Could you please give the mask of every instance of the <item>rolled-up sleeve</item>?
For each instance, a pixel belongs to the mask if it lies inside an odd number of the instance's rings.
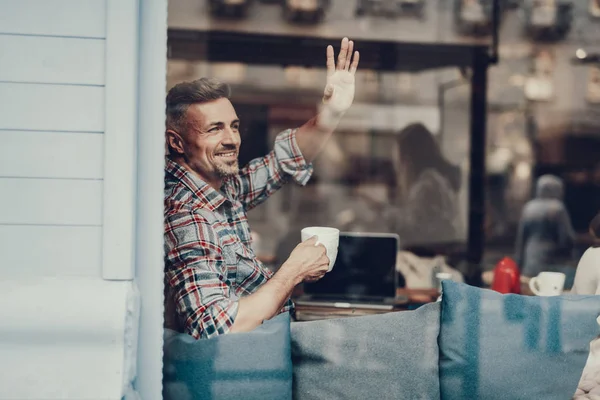
[[[177,314],[186,332],[195,338],[208,338],[228,332],[234,322],[238,309],[238,302],[230,297],[230,288],[227,280],[225,266],[217,235],[212,227],[200,214],[188,211],[168,215],[165,221],[165,280],[176,309]]]
[[[273,150],[264,157],[252,160],[247,166],[243,168],[233,182],[233,194],[244,206],[248,210],[258,205],[280,188],[290,179],[301,185],[305,185],[311,177],[313,169],[312,164],[306,162],[296,141],[296,130],[289,129],[280,133],[276,138]]]

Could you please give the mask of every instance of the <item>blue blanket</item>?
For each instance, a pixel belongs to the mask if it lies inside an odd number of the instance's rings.
[[[370,399],[385,400],[412,399],[439,399],[438,354],[437,338],[439,333],[440,303],[431,303],[414,310],[377,315],[292,323],[292,357],[294,368],[293,398],[300,400],[359,400]]]
[[[163,400],[230,400],[234,399],[253,400],[282,400],[291,399],[292,373],[290,342],[290,317],[288,313],[279,315],[264,323],[253,331],[245,333],[232,333],[209,339],[196,340],[187,334],[180,334],[169,330],[165,331],[163,380]]]

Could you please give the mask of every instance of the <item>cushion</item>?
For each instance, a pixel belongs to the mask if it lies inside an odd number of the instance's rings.
[[[600,400],[600,338],[595,338],[590,345],[590,352],[580,380],[573,400]],[[596,320],[600,323],[600,317]]]
[[[440,356],[440,391],[443,399],[527,399],[562,400],[571,398],[574,394],[589,352],[589,343],[600,333],[596,319],[600,313],[600,296],[567,295],[550,297],[526,296],[510,294],[505,295],[492,291],[450,281],[443,281],[442,309],[439,340]]]
[[[163,378],[163,400],[190,400],[194,399],[227,400],[235,399],[254,400],[263,400],[267,399],[280,400],[291,399],[292,379],[292,372],[290,342],[290,316],[285,312],[265,322],[253,331],[242,333],[231,333],[208,339],[197,340],[188,335],[169,331],[165,331]]]
[[[439,384],[437,338],[439,331],[440,303],[431,303],[414,310],[375,315],[292,323],[291,329],[293,373],[293,398],[298,400],[375,399],[439,399]]]

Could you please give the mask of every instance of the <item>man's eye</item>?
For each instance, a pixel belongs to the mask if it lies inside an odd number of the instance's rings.
[[[210,129],[209,128],[209,132],[217,132],[221,129],[218,127],[214,127]]]
[[[239,130],[240,125],[238,124],[236,124],[231,127],[234,128],[232,129]]]

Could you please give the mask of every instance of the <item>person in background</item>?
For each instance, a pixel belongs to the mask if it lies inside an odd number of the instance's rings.
[[[594,240],[594,244],[585,251],[578,263],[573,286],[571,290],[571,294],[590,295],[600,295],[600,211],[592,220],[589,227],[589,232]]]
[[[288,181],[293,180],[302,185],[306,184],[312,173],[312,163],[353,101],[355,90],[355,74],[359,60],[359,52],[353,52],[354,43],[344,37],[336,63],[332,45],[326,48],[327,80],[319,114],[297,129],[289,129],[279,134],[272,151],[264,157],[253,160],[244,168],[238,169],[238,155],[240,146],[239,119],[229,99],[229,86],[212,79],[204,78],[175,85],[167,95],[167,114],[166,141],[168,152],[165,169],[164,215],[165,227],[165,324],[167,328],[186,333],[195,338],[208,338],[225,333],[251,331],[264,321],[293,308],[290,296],[295,286],[301,282],[320,279],[327,271],[329,262],[323,245],[315,246],[317,240],[312,238],[298,245],[275,275],[265,269],[252,250],[250,232],[246,212],[261,203]]]
[[[600,295],[600,212],[592,220],[589,227],[589,231],[595,243],[587,249],[579,261],[576,272],[573,286],[571,290],[571,294],[585,295]],[[600,397],[600,337],[593,340],[590,344],[590,353],[582,374],[574,399],[586,400]]]
[[[461,172],[460,167],[452,164],[444,157],[432,133],[422,123],[413,123],[401,130],[397,137],[396,157],[394,161],[397,184],[396,206],[389,208],[385,213],[384,220],[391,224],[390,231],[398,233],[403,247],[415,245],[425,245],[429,243],[445,243],[457,241],[460,231],[460,216],[458,200],[458,193],[461,186]]]
[[[563,272],[571,261],[574,244],[575,234],[569,214],[563,203],[564,192],[562,179],[552,175],[543,175],[537,181],[535,198],[527,202],[522,212],[517,233],[515,259],[521,271],[521,275],[529,277],[537,276],[542,271],[557,271]]]

